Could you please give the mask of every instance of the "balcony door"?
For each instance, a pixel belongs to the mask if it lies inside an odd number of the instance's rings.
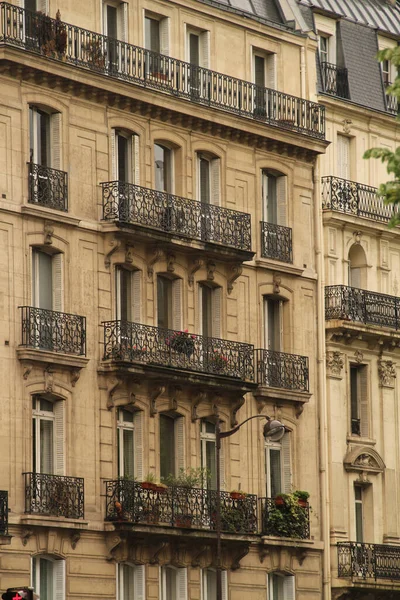
[[[133,481],[135,478],[140,481],[143,477],[142,458],[143,453],[142,430],[142,413],[139,411],[133,412],[123,408],[118,409],[117,432],[118,458],[118,477]]]
[[[264,117],[279,118],[275,110],[276,101],[272,90],[276,90],[276,79],[275,54],[266,54],[254,53],[253,58],[254,103],[253,110],[255,116],[262,118]]]
[[[65,600],[65,560],[60,560],[49,556],[47,557],[41,555],[32,557],[32,571],[31,584],[35,593],[43,600]]]
[[[206,242],[210,241],[219,242],[219,237],[220,225],[218,217],[218,212],[211,207],[220,205],[220,159],[206,153],[198,153],[197,158],[197,170],[198,174],[197,181],[197,199],[201,202],[200,209],[200,229],[201,239]]]
[[[53,255],[48,254],[38,249],[33,249],[32,254],[32,305],[37,308],[58,311],[63,311],[63,287],[62,264],[63,255],[60,253]]]
[[[281,175],[277,175],[267,170],[262,170],[262,221],[272,224],[286,226],[286,176]]]
[[[211,83],[207,73],[201,68],[208,69],[210,64],[209,32],[187,29],[187,49],[188,61],[190,64],[189,73],[190,71],[189,83],[191,98],[196,99],[202,97],[209,97],[209,92]]]
[[[290,441],[289,434],[286,433],[281,442],[273,442],[267,441],[265,445],[265,461],[266,483],[266,498],[273,498],[282,493],[290,493],[291,489],[291,471],[290,448]]]
[[[198,319],[198,333],[205,338],[221,338],[221,302],[222,290],[218,287],[214,288],[204,283],[199,283]]]
[[[172,279],[164,275],[157,275],[157,327],[164,329],[171,329],[180,331],[182,327],[182,307],[181,303],[182,291],[182,279]]]
[[[184,418],[178,415],[160,414],[159,426],[160,460],[160,477],[162,481],[166,480],[169,476],[176,477],[179,475],[181,469],[185,469],[185,455],[184,432]]]
[[[32,469],[34,473],[41,474],[53,474],[64,475],[64,446],[63,423],[63,401],[58,401],[54,402],[40,395],[35,395],[32,399]]]
[[[264,343],[266,349],[276,352],[281,352],[283,343],[283,303],[281,300],[270,297],[264,297]]]
[[[140,323],[140,271],[132,271],[120,266],[116,266],[116,320],[128,322]]]
[[[125,47],[123,42],[127,42],[127,2],[103,2],[103,20],[104,46],[104,50],[106,61],[106,67],[111,72],[121,72],[124,67]]]
[[[145,15],[145,22],[144,41],[145,49],[149,51],[145,54],[145,77],[153,77],[161,83],[167,79],[169,75],[169,61],[165,57],[169,55],[169,19],[152,15]]]
[[[350,163],[351,141],[349,137],[339,134],[337,136],[337,171],[338,177],[347,180],[351,180],[351,165]]]

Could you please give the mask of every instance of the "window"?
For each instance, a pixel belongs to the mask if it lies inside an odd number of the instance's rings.
[[[366,365],[354,365],[350,365],[350,388],[351,410],[351,434],[364,437],[368,437],[369,433],[368,416],[368,374]]]
[[[197,197],[200,202],[207,204],[220,205],[220,159],[204,153],[198,153],[197,158],[198,169],[197,193]]]
[[[178,330],[181,330],[182,322],[181,292],[182,286],[182,279],[171,279],[166,276],[158,275],[157,278],[157,326],[163,328]]]
[[[184,420],[182,416],[164,414],[160,414],[160,419],[159,423],[160,431],[160,476],[161,480],[165,480],[169,475],[176,476],[180,473],[178,472],[185,467],[184,425]]]
[[[276,55],[271,53],[259,54],[261,53],[253,53],[253,80],[255,85],[254,98],[254,113],[256,116],[263,117],[274,113],[274,108],[275,104],[273,96],[271,96],[266,88],[271,89],[276,89]]]
[[[295,596],[295,576],[287,576],[275,573],[270,573],[272,574],[268,574],[268,600],[294,600]]]
[[[285,226],[286,222],[286,176],[280,175],[267,170],[262,170],[262,220],[265,222]]]
[[[141,276],[140,271],[131,271],[121,266],[116,266],[116,319],[118,320],[134,322],[140,322],[140,280]]]
[[[347,180],[351,179],[350,175],[351,171],[350,158],[351,142],[350,138],[340,134],[337,134],[337,176]]]
[[[272,442],[267,440],[265,446],[266,491],[266,498],[273,498],[282,493],[290,493],[291,489],[291,469],[290,446],[290,438],[287,432],[280,442]]]
[[[211,568],[202,569],[201,576],[201,600],[216,600],[217,596],[216,588],[217,584],[216,570]],[[227,600],[228,596],[227,581],[227,573],[225,570],[221,572],[222,594],[222,600]]]
[[[160,596],[161,600],[187,600],[187,572],[186,568],[177,568],[170,566],[164,566],[160,568]]]
[[[159,144],[154,144],[154,157],[155,179],[155,189],[161,192],[174,193],[173,168],[173,152],[171,149]]]
[[[329,57],[329,36],[319,35],[318,39],[319,43],[319,54],[321,63],[326,63],[330,62]]]
[[[145,48],[155,53],[159,53],[163,55],[169,55],[169,18],[160,18],[155,16],[145,15]]]
[[[45,167],[50,167],[56,169],[60,169],[61,163],[61,146],[60,142],[61,122],[61,114],[57,113],[51,114],[31,105],[29,109],[30,152],[30,161],[35,164]]]
[[[198,330],[199,334],[205,337],[210,337],[221,338],[221,300],[222,290],[218,287],[212,287],[205,283],[199,283],[199,296],[198,319]]]
[[[208,68],[210,67],[210,49],[209,45],[210,33],[209,31],[204,31],[191,29],[187,28],[187,51],[188,61],[192,66]]]
[[[145,600],[145,565],[131,565],[127,563],[120,563],[117,567],[117,585],[118,593],[117,600]]]
[[[35,395],[32,399],[32,469],[34,473],[43,474],[53,474],[64,475],[64,436],[63,432],[64,410],[64,406],[62,401],[58,401],[54,402],[43,396]]]
[[[64,600],[65,596],[65,561],[61,560],[57,560],[47,557],[38,556],[32,558],[32,579],[31,583],[35,593],[39,595],[41,600]]]
[[[355,288],[367,288],[367,258],[364,250],[360,244],[353,244],[349,250],[348,259],[348,264],[349,268],[348,273],[348,285]]]
[[[41,12],[45,14],[49,13],[48,12],[48,0],[20,0],[20,5],[26,10],[34,12]]]
[[[360,486],[354,485],[355,509],[355,522],[356,542],[362,543],[364,540],[364,535],[363,512],[363,488]]]
[[[283,340],[283,301],[281,300],[270,297],[264,297],[264,339],[265,349],[278,352],[282,352]]]
[[[204,418],[201,422],[200,436],[201,448],[201,463],[202,469],[206,470],[209,474],[209,478],[207,480],[207,486],[211,489],[216,489],[216,427],[214,423]],[[221,489],[225,488],[224,477],[225,469],[223,449],[221,445],[220,454],[220,469]]]
[[[118,451],[118,474],[119,478],[125,478],[131,480],[136,479],[141,480],[143,476],[142,459],[143,452],[142,429],[142,413],[139,411],[132,412],[121,407],[118,411],[117,429]]]
[[[112,129],[111,134],[112,158],[112,179],[120,181],[118,182],[140,184],[139,169],[139,136],[117,129]]]
[[[63,256],[61,253],[51,255],[38,249],[34,248],[32,252],[32,303],[34,307],[44,309],[59,311],[63,311],[63,275],[62,271],[63,261]]]

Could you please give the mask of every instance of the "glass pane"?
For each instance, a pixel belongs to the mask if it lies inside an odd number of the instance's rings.
[[[209,474],[208,485],[209,489],[216,489],[216,441],[205,441],[206,451],[206,468]]]
[[[44,252],[38,252],[39,272],[35,282],[38,286],[39,308],[52,310],[53,306],[52,297],[52,257]]]
[[[158,327],[169,328],[172,323],[172,282],[164,277],[159,276],[157,279],[157,316],[158,318],[157,323]]]
[[[210,201],[210,162],[206,159],[200,157],[200,201],[209,205]]]
[[[270,175],[268,175],[268,194],[267,217],[267,221],[273,224],[277,224],[277,177]]]
[[[50,130],[50,116],[47,114],[37,110],[38,126],[38,151],[39,153],[37,161],[39,165],[45,166],[49,166],[50,162],[50,142],[49,138]]]
[[[177,576],[176,578],[177,573],[176,570],[166,567],[166,593],[165,600],[176,600],[177,596],[177,587],[176,583]]]
[[[216,600],[217,596],[216,587],[216,571],[215,571],[211,569],[207,569],[206,572],[206,579],[207,593],[206,600]]]
[[[212,289],[205,285],[202,285],[202,335],[206,337],[212,337]]]
[[[134,597],[134,568],[129,565],[123,565],[123,598],[127,600]]]
[[[120,301],[119,312],[120,319],[126,321],[130,321],[131,315],[131,301],[132,303],[131,294],[132,289],[131,280],[131,273],[125,269],[121,268],[117,271],[120,279],[119,284],[120,294],[119,303]]]
[[[155,144],[154,149],[155,171],[155,189],[158,191],[172,193],[172,175],[171,171],[172,163],[172,151],[157,144]]]
[[[209,421],[204,421],[205,425],[205,431],[206,433],[215,435],[216,431],[216,427],[215,424]]]
[[[132,412],[122,409],[120,412],[120,419],[125,422],[133,423],[134,421],[134,416]]]
[[[36,5],[36,0],[25,0],[25,9],[30,11],[34,12],[37,10]]]
[[[160,475],[161,479],[167,478],[169,474],[175,475],[175,426],[174,419],[166,415],[160,415]]]
[[[134,431],[125,429],[123,431],[123,472],[122,476],[133,480],[134,476]]]
[[[363,524],[362,503],[360,502],[356,502],[355,506],[356,526],[356,541],[361,543],[364,541],[363,538]]]
[[[54,406],[52,402],[47,400],[43,398],[40,398],[40,411],[53,413],[54,411]]]
[[[53,600],[53,564],[51,561],[44,559],[40,559],[40,600]]]
[[[53,421],[40,419],[40,473],[47,474],[54,474],[53,459]]]
[[[189,50],[190,52],[189,61],[192,65],[199,66],[199,36],[195,34],[191,33],[190,32],[189,41]]]
[[[264,58],[259,56],[255,56],[255,82],[256,86],[263,87],[265,87],[265,60]]]
[[[36,446],[36,420],[34,417],[32,420],[32,468],[34,473],[38,472],[37,471],[37,467]]]
[[[271,497],[274,498],[280,493],[282,492],[281,471],[281,453],[279,449],[270,449],[269,453],[270,463],[270,475]]]
[[[128,142],[127,138],[117,133],[117,141],[118,163],[118,180],[121,182],[129,182],[128,171]]]
[[[117,39],[117,11],[116,7],[113,6],[107,5],[106,9],[107,23],[107,36],[112,38]]]
[[[145,48],[154,52],[160,53],[160,40],[159,25],[159,21],[146,17],[145,20]]]

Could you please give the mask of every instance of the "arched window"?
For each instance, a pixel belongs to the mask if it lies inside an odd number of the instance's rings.
[[[112,179],[121,183],[130,183],[140,185],[139,162],[140,164],[139,153],[139,136],[126,130],[115,128],[111,130],[112,173]]]
[[[32,469],[34,473],[64,475],[65,464],[64,455],[64,404],[62,400],[51,399],[47,396],[37,394],[32,397]]]
[[[204,204],[220,205],[221,201],[220,182],[220,176],[221,162],[219,158],[207,152],[197,152],[197,199]]]
[[[40,596],[41,600],[64,600],[65,596],[65,561],[56,559],[50,556],[36,556],[32,558],[32,586],[36,594]]]
[[[198,285],[198,333],[205,337],[210,337],[221,338],[221,310],[222,288],[209,285],[209,282],[200,282]]]
[[[201,600],[215,600],[216,596],[216,569],[211,568],[207,568],[201,570]],[[228,600],[227,574],[226,569],[221,572],[222,596],[222,600]]]
[[[287,199],[286,201],[287,189],[287,177],[278,172],[273,170],[263,169],[262,172],[262,220],[267,223],[284,226],[287,224],[286,211]]]
[[[291,575],[286,575],[279,573],[269,573],[267,577],[268,579],[268,600],[295,600],[295,577]]]
[[[116,320],[132,322],[140,322],[141,296],[141,272],[137,270],[131,270],[117,264],[115,271],[116,277]]]
[[[348,285],[351,287],[365,289],[367,286],[367,258],[364,250],[360,244],[353,244],[349,250],[348,259],[349,263],[348,278]]]

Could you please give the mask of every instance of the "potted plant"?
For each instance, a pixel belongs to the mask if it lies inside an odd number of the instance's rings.
[[[209,363],[213,371],[218,373],[226,371],[228,364],[228,358],[215,348],[209,356]]]
[[[91,68],[100,69],[105,69],[105,58],[102,43],[100,38],[92,38],[82,47],[86,54],[86,61]]]
[[[194,341],[196,338],[196,336],[188,333],[188,330],[174,332],[170,337],[166,339],[166,345],[170,347],[174,351],[185,354],[189,357],[193,354],[195,345]]]
[[[141,485],[142,489],[146,489],[155,491],[157,487],[156,480],[154,473],[149,472],[141,483]]]
[[[308,500],[310,495],[308,492],[300,490],[296,490],[298,491],[293,492],[293,496],[297,497],[299,506],[301,506],[305,509],[308,505]]]
[[[303,539],[307,537],[308,533],[308,525],[309,517],[307,508],[299,504],[299,499],[296,492],[289,494],[281,494],[275,498],[274,505],[268,507],[265,516],[264,527],[266,535],[274,535],[280,537],[287,537]]]
[[[230,497],[234,500],[242,500],[246,498],[247,495],[248,494],[240,490],[232,490],[230,493]]]
[[[243,512],[234,506],[224,505],[226,506],[221,506],[221,530],[231,533],[242,533],[246,532],[246,527],[245,516]]]

